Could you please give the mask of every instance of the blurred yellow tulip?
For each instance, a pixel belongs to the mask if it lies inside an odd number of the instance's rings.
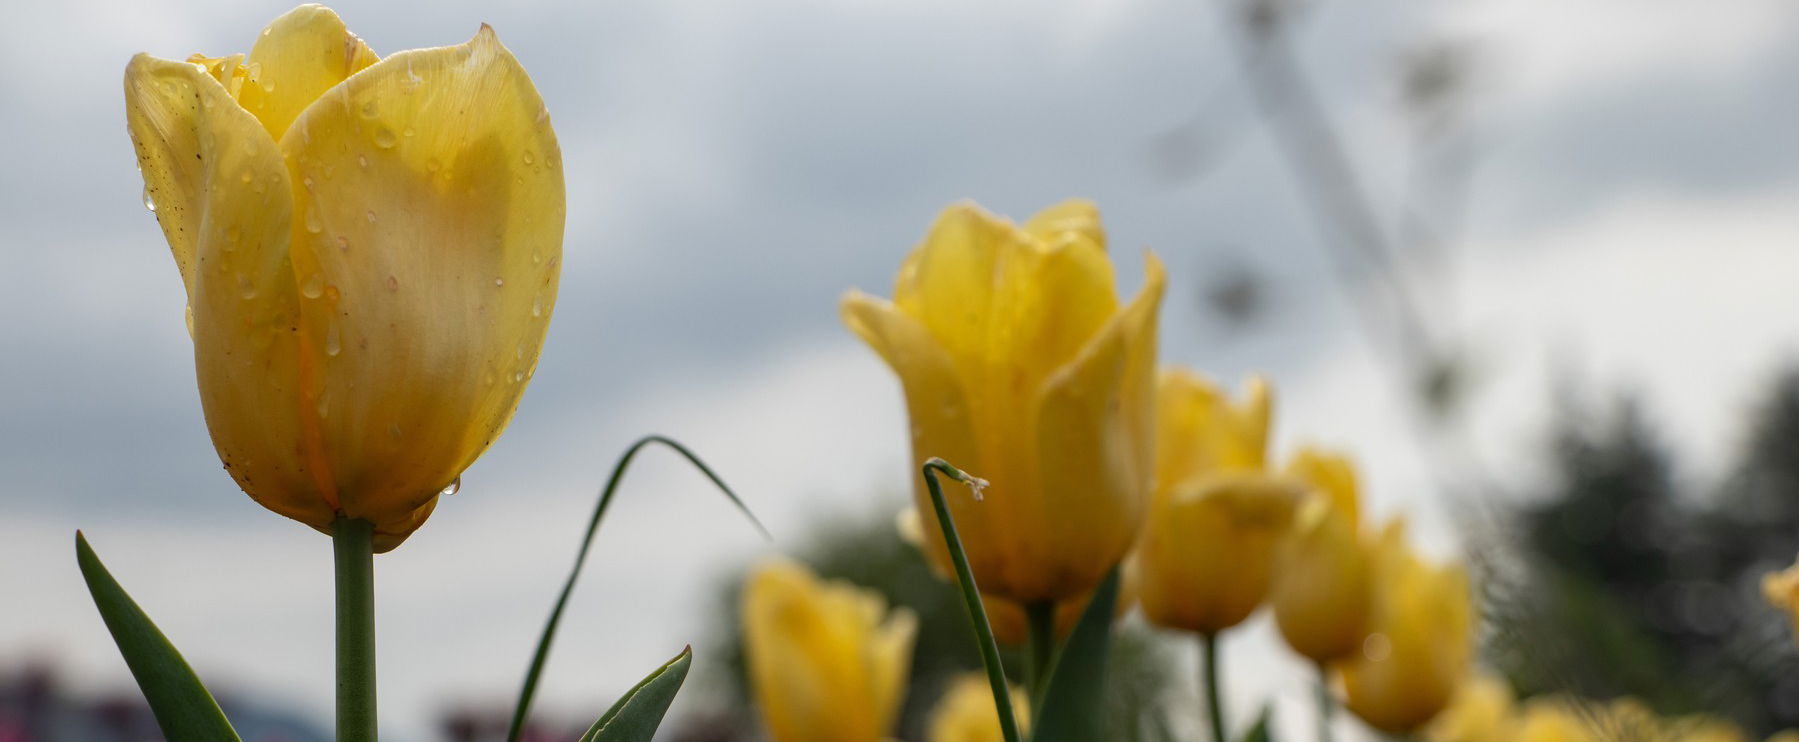
[[[1148,620],[1161,626],[1211,635],[1242,622],[1264,601],[1271,583],[1275,548],[1287,529],[1304,489],[1299,481],[1262,472],[1270,406],[1268,386],[1259,379],[1252,380],[1245,405],[1236,408],[1209,382],[1183,369],[1167,369],[1160,374],[1158,390],[1157,476],[1150,515],[1135,555],[1140,603]]]
[[[842,298],[842,319],[891,365],[905,388],[915,463],[935,455],[992,482],[983,500],[954,495],[948,500],[978,584],[987,593],[1023,603],[1058,601],[1089,593],[1128,550],[1143,520],[1153,464],[1154,382],[1157,318],[1165,280],[1159,259],[1146,255],[1146,284],[1133,301],[1120,305],[1097,211],[1089,201],[1068,201],[1038,214],[1020,227],[965,203],[948,208],[900,268],[891,302],[853,291]],[[950,563],[922,477],[913,467],[914,499],[927,535],[927,552],[940,567]]]
[[[1447,707],[1434,717],[1424,729],[1422,737],[1429,742],[1513,742],[1513,691],[1504,679],[1490,674],[1478,672],[1464,679],[1453,694]]]
[[[127,122],[145,184],[145,204],[154,209],[185,284],[201,401],[215,448],[240,487],[263,506],[326,532],[339,517],[371,520],[378,552],[393,548],[424,522],[440,496],[503,431],[537,362],[558,285],[565,207],[560,152],[542,101],[522,67],[486,26],[465,45],[400,52],[382,61],[327,8],[306,4],[278,18],[263,31],[248,55],[170,61],[139,54],[125,70]]]
[[[1796,637],[1799,637],[1799,562],[1785,570],[1768,574],[1763,577],[1762,586],[1765,598],[1774,606],[1785,611],[1791,616]]]
[[[742,600],[745,659],[754,696],[775,742],[878,742],[890,733],[904,698],[916,628],[915,615],[901,607],[890,612],[879,595],[846,583],[821,581],[805,568],[790,561],[779,560],[762,563],[749,578]]]
[[[1374,569],[1375,583],[1369,633],[1360,654],[1340,663],[1347,708],[1374,728],[1393,734],[1408,734],[1432,719],[1446,704],[1471,666],[1475,615],[1468,575],[1461,565],[1434,566],[1425,562],[1405,544],[1403,522],[1392,523],[1382,535]]]
[[[1003,738],[996,704],[989,680],[982,674],[967,674],[956,679],[930,714],[927,737],[927,742],[1002,742]],[[1014,712],[1021,734],[1028,734],[1030,718],[1029,699],[1021,688],[1013,687],[1009,689]]]
[[[1317,663],[1328,663],[1348,656],[1360,648],[1366,635],[1372,581],[1370,548],[1358,531],[1357,490],[1352,466],[1342,456],[1306,449],[1297,454],[1288,471],[1311,486],[1288,534],[1278,548],[1269,600],[1281,633],[1293,650]]]
[[[1595,720],[1597,712],[1582,707],[1560,698],[1533,699],[1525,704],[1515,719],[1509,742],[1610,742],[1614,738],[1596,735]]]

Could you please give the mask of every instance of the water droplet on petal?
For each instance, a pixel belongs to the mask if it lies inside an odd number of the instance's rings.
[[[412,127],[407,127],[402,131],[403,136],[410,138],[416,135],[414,134],[416,133]]]
[[[540,264],[542,260],[542,254],[534,250],[531,254],[531,260],[533,264]]]
[[[358,160],[359,166],[366,169],[368,166],[368,160],[366,155],[358,155]]]
[[[383,149],[392,148],[396,143],[396,138],[392,130],[385,127],[378,129],[374,136],[374,143],[379,147]]]
[[[308,191],[312,191],[314,187],[314,179],[310,176],[305,176],[302,180],[303,185]]]
[[[543,298],[540,294],[539,296],[535,297],[531,311],[532,317],[539,318],[543,316],[545,308]]]
[[[195,329],[192,306],[189,304],[185,306],[185,322],[186,328],[191,340],[195,339]],[[489,378],[491,384],[491,375]]]
[[[536,161],[534,155],[529,151],[525,151],[522,156],[523,164],[530,165]]]
[[[512,376],[512,381],[515,383],[519,383],[523,381],[525,377],[524,373],[521,371],[515,371]]]
[[[366,215],[367,221],[371,224],[376,223],[377,219],[376,213],[372,210],[367,210]]]
[[[461,484],[460,479],[460,475],[447,485],[440,491],[440,495],[445,496],[451,496],[456,494],[460,489]]]
[[[328,357],[336,357],[341,351],[341,337],[338,324],[333,320],[328,326],[326,336],[324,342],[324,351]]]
[[[505,280],[501,277],[496,277],[493,282],[495,287],[500,287],[504,286]]]
[[[373,99],[364,103],[361,107],[361,115],[367,119],[372,119],[377,117],[378,113],[378,105]]]
[[[257,288],[246,275],[240,273],[237,277],[237,281],[240,295],[242,299],[247,300],[254,299],[257,295]]]
[[[399,288],[399,283],[396,276],[390,274],[387,279],[387,287],[390,292],[397,292]]]
[[[304,220],[304,224],[306,231],[313,234],[319,234],[322,230],[322,226],[318,218],[316,208],[308,208]]]
[[[153,213],[158,209],[154,199],[152,190],[147,185],[143,191],[143,203],[146,209]]]
[[[324,283],[322,274],[314,272],[302,284],[300,291],[305,298],[312,299],[317,299],[323,295]]]
[[[349,249],[349,241],[347,237],[343,236],[339,236],[337,239],[337,243],[340,250],[347,252]]]

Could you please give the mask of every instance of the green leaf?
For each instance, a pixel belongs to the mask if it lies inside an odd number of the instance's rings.
[[[171,742],[238,742],[239,738],[213,698],[174,647],[104,567],[79,530],[76,535],[76,553],[79,567],[98,610],[148,703],[164,736]]]
[[[1119,569],[1115,566],[1094,593],[1077,624],[1056,657],[1042,701],[1035,711],[1031,742],[1099,742],[1105,738],[1103,731],[1105,688],[1104,678],[1119,585]]]
[[[1243,736],[1242,742],[1272,742],[1271,727],[1271,710],[1268,706],[1264,706],[1260,713],[1256,722]]]
[[[692,658],[691,647],[687,647],[677,656],[642,680],[626,694],[580,738],[580,742],[650,742],[687,675]]]
[[[737,496],[712,469],[682,444],[663,436],[649,435],[634,442],[619,459],[612,471],[591,517],[573,566],[555,603],[534,652],[506,738],[507,742],[518,742],[562,616],[604,516],[628,467],[638,453],[650,444],[661,444],[673,450],[698,469],[746,516],[765,538],[769,537],[768,532]]]

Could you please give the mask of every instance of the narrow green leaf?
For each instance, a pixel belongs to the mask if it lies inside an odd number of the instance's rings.
[[[1042,702],[1036,710],[1032,730],[1032,742],[1101,742],[1105,737],[1103,733],[1105,686],[1104,679],[1119,585],[1119,569],[1115,566],[1094,593],[1077,624],[1055,659]]]
[[[580,738],[580,742],[650,742],[658,728],[688,672],[692,658],[691,647],[687,647],[677,656],[642,680],[628,692]]]
[[[105,568],[80,531],[75,535],[78,565],[98,610],[148,703],[164,736],[171,742],[238,742],[239,738],[208,691],[173,646]]]
[[[1243,736],[1242,742],[1272,742],[1271,725],[1271,710],[1268,706],[1264,706],[1260,713],[1256,722]]]
[[[1004,742],[1021,742],[1022,737],[1013,707],[1009,688],[988,617],[963,546],[937,476],[939,472],[970,487],[977,500],[981,489],[989,484],[984,480],[962,471],[940,458],[932,457],[923,464],[921,469],[957,578],[958,585],[964,599],[993,696]]]
[[[660,444],[673,450],[694,466],[724,494],[767,539],[769,532],[724,481],[696,455],[680,443],[660,435],[650,435],[635,441],[623,454],[613,469],[591,517],[573,566],[555,603],[534,652],[506,738],[507,742],[517,742],[522,731],[561,618],[605,514],[628,467],[638,453],[650,444]]]

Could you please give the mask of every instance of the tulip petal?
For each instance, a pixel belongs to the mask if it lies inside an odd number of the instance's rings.
[[[238,92],[240,104],[258,118],[273,138],[280,139],[297,116],[323,94],[350,76],[378,61],[378,56],[359,38],[349,32],[341,19],[330,9],[322,5],[309,4],[299,6],[276,19],[262,32],[245,61],[249,77]]]
[[[1097,206],[1092,201],[1085,199],[1071,199],[1041,211],[1033,216],[1023,227],[1025,231],[1048,245],[1077,240],[1087,242],[1103,251],[1106,243]]]
[[[127,121],[147,189],[187,287],[199,389],[209,430],[222,461],[244,491],[268,508],[323,530],[328,529],[335,509],[310,458],[292,454],[309,446],[300,404],[298,303],[289,254],[292,208],[288,173],[270,136],[201,66],[138,55],[128,66],[125,78]]]
[[[919,322],[901,312],[893,303],[852,290],[841,301],[842,320],[889,364],[903,384],[911,426],[914,461],[921,462],[935,455],[978,474],[984,473],[965,391],[949,356]],[[970,498],[949,497],[949,505],[977,573],[998,557],[990,550],[980,546],[993,543],[998,524],[981,516],[979,504]],[[951,573],[949,555],[922,476],[915,467],[907,467],[913,471],[914,511],[920,514],[920,545],[942,575]]]
[[[1036,406],[1035,424],[1041,505],[1047,535],[1041,542],[1056,545],[1056,553],[1042,555],[1047,559],[1066,562],[1039,574],[1067,573],[1058,584],[1034,585],[1036,599],[1064,599],[1096,583],[1123,556],[1137,536],[1152,482],[1157,318],[1166,278],[1161,262],[1151,253],[1146,260],[1146,282],[1137,297],[1085,346],[1073,362],[1050,377]]]
[[[298,180],[293,189],[298,225],[292,230],[294,271],[302,298],[300,333],[317,383],[311,405],[331,447],[327,454],[345,514],[369,519],[392,541],[422,520],[425,508],[503,431],[536,364],[557,290],[565,212],[560,152],[541,99],[523,69],[486,26],[471,41],[459,46],[400,52],[347,79],[304,111],[280,141],[289,169]]]

